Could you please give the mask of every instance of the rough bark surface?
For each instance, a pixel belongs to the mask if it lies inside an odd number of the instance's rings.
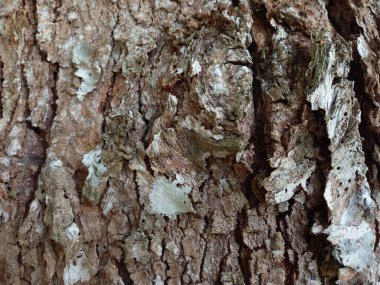
[[[109,0],[1,0],[0,8],[0,284],[119,284],[378,284],[380,280],[379,222],[380,114],[380,3],[373,0],[266,0],[172,0]]]

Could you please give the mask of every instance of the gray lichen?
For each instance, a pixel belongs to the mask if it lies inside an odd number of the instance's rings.
[[[191,188],[187,186],[179,187],[173,182],[164,177],[159,177],[153,182],[151,192],[149,196],[151,209],[154,213],[161,214],[166,216],[173,217],[181,213],[187,213],[193,211],[192,207],[192,203],[188,196],[191,190]]]
[[[88,93],[92,92],[95,88],[98,81],[100,77],[101,69],[99,65],[99,62],[94,60],[94,52],[90,45],[84,41],[79,41],[74,47],[72,53],[72,61],[76,66],[77,70],[74,74],[82,79],[76,94],[81,102],[84,98],[84,96]]]

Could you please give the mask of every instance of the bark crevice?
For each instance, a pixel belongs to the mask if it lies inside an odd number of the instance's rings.
[[[4,64],[0,56],[0,119],[4,118],[3,117],[3,98],[2,93],[3,95],[3,88],[4,78],[3,74]]]

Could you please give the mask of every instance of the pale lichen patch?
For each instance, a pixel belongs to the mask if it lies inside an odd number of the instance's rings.
[[[151,243],[151,249],[157,256],[161,256],[163,251],[163,248],[161,244],[160,245],[160,241],[154,240]]]
[[[328,136],[331,142],[330,150],[333,150],[340,145],[339,144],[347,132],[347,130],[353,122],[353,121],[360,120],[360,114],[358,111],[358,107],[355,102],[353,88],[353,83],[344,81],[342,83],[334,85],[332,89],[333,93],[332,96],[333,102],[328,111],[326,115],[327,127]],[[347,92],[348,89],[351,92]]]
[[[201,122],[197,120],[191,115],[187,115],[184,119],[179,121],[179,125],[184,128],[195,132],[205,137],[214,139],[215,140],[219,141],[224,139],[224,135],[221,135],[222,131],[221,129],[214,128],[213,130],[207,129],[203,126]]]
[[[174,116],[177,112],[177,107],[178,101],[177,97],[169,93],[167,102],[168,102],[167,108],[166,109],[168,113],[172,116]]]
[[[52,40],[53,34],[54,33],[53,26],[51,22],[53,15],[53,7],[50,6],[52,5],[38,5],[37,13],[38,19],[38,32],[37,37],[39,41],[43,42],[47,42]]]
[[[80,231],[76,223],[73,223],[65,229],[65,233],[68,238],[72,241],[76,241],[78,240],[80,235]]]
[[[85,95],[90,92],[94,90],[98,81],[100,77],[101,69],[98,61],[93,61],[93,50],[87,42],[81,41],[76,44],[73,49],[72,54],[72,61],[76,66],[78,70],[74,74],[82,79],[82,80],[78,88],[77,93],[79,100],[82,101]]]
[[[84,262],[86,258],[87,260],[85,253],[82,251],[80,251],[77,256],[80,258],[75,258],[75,260],[70,260],[70,261],[66,266],[64,269],[63,273],[63,277],[64,285],[73,285],[79,282],[85,282],[90,280],[90,276],[89,269],[84,266]]]
[[[307,96],[308,101],[312,104],[312,110],[316,110],[320,108],[326,110],[330,108],[332,102],[333,92],[332,88],[333,78],[332,70],[335,62],[335,49],[329,44],[322,45],[317,46],[311,66],[314,74],[310,84],[311,92]]]
[[[103,214],[106,216],[108,216],[111,212],[113,208],[115,208],[116,205],[118,205],[118,200],[116,195],[117,195],[116,191],[113,187],[109,187],[106,193],[105,192],[105,196],[102,200],[102,206]]]
[[[12,129],[6,142],[6,146],[5,151],[7,154],[7,155],[12,156],[17,155],[22,149],[22,143],[20,140],[20,139],[23,135],[23,129],[16,125],[14,125]]]
[[[328,240],[335,246],[334,253],[335,256],[342,264],[360,272],[365,270],[373,264],[375,257],[373,251],[373,245],[376,238],[370,226],[367,222],[363,221],[358,226],[338,225],[334,225],[330,227],[330,233]]]
[[[171,241],[172,242],[167,243],[166,245],[166,249],[175,255],[178,255],[180,251],[178,247],[175,243]]]
[[[8,222],[10,218],[10,212],[6,211],[0,204],[0,225],[1,225]]]
[[[153,140],[152,142],[147,149],[146,152],[148,156],[153,156],[160,153],[160,144],[162,143],[161,136],[161,130],[160,132],[156,134],[153,136]]]
[[[174,183],[170,181],[165,177],[161,177],[156,179],[153,183],[151,192],[149,196],[150,200],[150,205],[153,212],[171,217],[173,217],[181,213],[187,213],[193,211],[192,207],[192,203],[187,195],[191,190],[189,186],[179,187]]]
[[[275,20],[272,18],[270,21],[271,26],[277,30],[277,33],[273,36],[274,40],[279,41],[287,38],[288,37],[288,33],[286,32],[284,28],[277,24]]]
[[[357,40],[357,49],[359,54],[361,58],[366,58],[369,54],[369,53],[368,49],[367,44],[362,34]]]
[[[328,240],[334,245],[334,255],[340,263],[359,272],[367,270],[374,263],[373,247],[376,239],[375,234],[370,224],[373,220],[372,213],[375,204],[371,196],[366,176],[367,169],[358,127],[360,120],[360,110],[358,102],[354,97],[353,84],[345,80],[333,86],[331,68],[333,60],[331,53],[327,58],[328,63],[325,78],[313,93],[309,99],[314,107],[324,109],[327,128],[327,134],[330,141],[331,161],[331,169],[328,173],[324,196],[331,215],[331,225],[326,232],[329,234]],[[322,95],[327,96],[323,100]]]
[[[2,16],[6,15],[10,13],[18,7],[20,3],[20,0],[3,0],[2,2],[1,0],[0,12],[0,16]]]
[[[293,197],[294,193],[300,184],[306,190],[306,182],[316,168],[316,164],[314,160],[310,159],[315,154],[312,145],[312,139],[306,128],[306,123],[295,127],[291,136],[291,140],[289,145],[294,145],[295,147],[289,151],[287,156],[278,159],[278,163],[276,163],[276,169],[264,180],[262,184],[268,191],[267,196],[268,201],[276,204],[284,202]]]
[[[155,283],[153,284],[158,285],[164,285],[165,284],[161,278],[161,276],[157,275],[155,280],[154,281]]]
[[[196,60],[194,60],[191,65],[191,76],[194,76],[200,73],[202,70],[200,63]]]
[[[90,203],[95,204],[99,203],[102,195],[106,189],[106,185],[107,179],[105,176],[105,174],[108,170],[106,166],[102,161],[101,154],[102,156],[102,151],[100,147],[98,147],[83,156],[82,162],[88,169],[88,175],[87,175],[84,187],[82,190],[82,194]]]
[[[52,170],[57,170],[62,167],[63,167],[63,162],[60,160],[56,158],[54,158],[50,160],[49,165]]]
[[[107,169],[105,165],[101,162],[101,152],[102,152],[100,148],[96,148],[83,156],[83,158],[82,162],[88,169],[88,175],[86,180],[90,183],[90,186],[95,187],[99,185],[101,181],[101,175],[105,173]]]
[[[127,261],[131,260],[135,260],[144,264],[146,264],[150,256],[149,253],[149,242],[148,238],[145,234],[144,232],[139,232],[139,231],[133,233],[127,237],[124,241],[125,260]]]
[[[311,175],[315,169],[315,162],[305,159],[298,162],[291,158],[287,157],[282,159],[278,169],[272,172],[269,178],[265,179],[263,186],[272,194],[268,196],[269,200],[277,204],[288,200],[293,197],[295,191],[298,186],[302,185],[305,190],[306,181]]]

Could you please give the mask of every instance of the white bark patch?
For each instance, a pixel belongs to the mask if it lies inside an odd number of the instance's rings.
[[[53,13],[53,7],[49,7],[49,5],[44,6],[38,5],[37,4],[38,10],[37,8],[38,24],[38,33],[37,38],[42,42],[52,41],[53,31],[53,26],[51,22]]]
[[[353,83],[349,82],[344,82],[338,85],[334,85],[332,89],[333,91],[333,103],[330,108],[326,114],[326,119],[328,136],[331,142],[330,150],[334,150],[339,144],[342,139],[345,135],[347,130],[352,123],[352,119],[359,121],[360,119],[360,113],[353,113],[355,101],[354,100]],[[348,89],[352,92],[347,92]]]
[[[315,169],[315,162],[306,159],[300,162],[297,162],[291,158],[287,157],[282,159],[280,165],[276,170],[272,172],[269,178],[265,179],[263,186],[268,190],[273,193],[273,197],[271,201],[277,204],[288,200],[292,198],[297,187],[302,184],[304,188],[306,188],[305,184],[307,179],[309,178]]]
[[[49,164],[51,169],[54,170],[58,170],[59,168],[63,167],[63,164],[61,160],[57,159],[52,159]]]
[[[194,76],[200,73],[202,69],[201,66],[197,60],[194,60],[191,65],[191,76]]]
[[[270,176],[264,180],[262,184],[268,191],[267,196],[267,200],[272,203],[278,204],[286,201],[292,198],[297,187],[301,184],[305,190],[306,188],[306,181],[311,175],[315,169],[315,160],[307,159],[314,155],[314,151],[312,145],[312,139],[306,128],[306,124],[302,124],[294,127],[289,145],[294,147],[288,151],[288,155],[277,160],[279,161],[276,169],[272,172]]]
[[[21,128],[20,128],[16,125],[14,125],[10,133],[7,141],[7,145],[5,151],[7,155],[12,156],[17,155],[20,150],[22,149],[22,145],[20,141],[20,136]]]
[[[212,88],[213,86],[213,91],[217,94],[221,94],[227,91],[227,87],[228,85],[224,78],[226,73],[225,67],[222,65],[216,65],[214,68],[213,72],[214,76],[212,79],[213,83]]]
[[[78,227],[75,223],[72,223],[70,226],[65,229],[65,233],[68,238],[72,241],[77,241],[79,238],[80,231]]]
[[[154,181],[152,187],[152,191],[149,196],[151,208],[154,213],[162,214],[171,217],[173,217],[181,213],[193,212],[191,200],[188,198],[187,194],[191,191],[191,187],[179,187],[174,183],[170,181],[164,177],[160,177]]]
[[[310,102],[312,106],[312,110],[317,110],[320,108],[326,110],[330,108],[332,100],[332,92],[333,94],[332,85],[333,80],[332,69],[333,65],[335,61],[335,49],[333,48],[329,51],[327,67],[326,70],[316,71],[324,74],[323,80],[319,84],[317,88],[310,94],[308,94],[307,98],[309,102]]]
[[[200,121],[196,120],[192,115],[187,115],[184,119],[179,121],[179,125],[184,128],[191,130],[205,137],[215,139],[213,140],[219,141],[223,140],[224,136],[220,134],[215,134],[213,131],[215,130],[210,130],[205,128]],[[221,129],[219,132],[222,133]]]
[[[363,58],[367,57],[369,53],[368,50],[366,42],[362,34],[357,40],[357,48],[359,55]]]
[[[172,116],[173,116],[177,113],[177,109],[178,99],[173,95],[169,93],[168,98],[168,104],[166,110],[167,108],[168,113]]]
[[[30,212],[34,212],[38,210],[40,210],[41,207],[38,201],[39,200],[33,200],[30,206],[29,210]]]
[[[116,195],[116,191],[113,187],[109,187],[107,193],[106,193],[102,203],[103,214],[106,216],[108,216],[111,211],[114,207],[114,206],[118,204],[118,201]]]
[[[174,242],[170,242],[166,245],[166,249],[173,253],[175,255],[177,255],[179,253],[179,249],[175,243]]]
[[[330,227],[331,233],[327,239],[335,246],[334,251],[335,257],[344,265],[352,268],[360,272],[371,266],[374,261],[373,246],[376,237],[372,231],[370,225],[364,221],[362,221],[359,226],[352,226],[342,225],[336,226],[334,225]]]
[[[5,210],[0,203],[0,225],[1,225],[8,222],[10,218],[10,213]]]
[[[146,264],[151,256],[149,250],[149,244],[148,237],[142,232],[135,232],[127,237],[125,240],[124,248],[125,254],[125,260],[127,261],[131,260],[135,260],[144,264]]]
[[[0,6],[0,16],[3,16],[9,13],[10,13],[18,7],[20,3],[20,0],[2,0]]]
[[[371,197],[368,183],[365,175],[367,170],[358,127],[360,120],[360,110],[358,102],[354,97],[353,84],[344,79],[341,83],[325,88],[331,90],[331,105],[321,105],[326,111],[326,117],[327,131],[331,144],[329,148],[331,152],[331,169],[328,174],[324,196],[330,211],[331,226],[326,230],[329,235],[328,239],[334,246],[334,255],[341,264],[360,272],[365,270],[372,265],[375,259],[373,249],[376,237],[374,232],[370,225],[374,221],[369,214],[375,210],[375,203]]]
[[[162,251],[163,249],[160,243],[156,240],[154,240],[153,242],[152,240],[151,248],[154,253],[158,256],[161,256],[162,255]]]
[[[66,266],[64,269],[63,275],[64,285],[73,285],[79,282],[85,282],[90,280],[90,276],[88,268],[86,268],[83,264],[83,262],[85,258],[84,252],[80,252],[80,257],[70,261]]]
[[[155,134],[152,142],[147,149],[146,152],[148,156],[152,156],[156,155],[160,153],[160,144],[162,143],[161,136],[161,130],[159,133]]]
[[[153,284],[158,285],[164,285],[165,284],[161,278],[161,276],[159,275],[157,275],[155,281],[154,280],[155,283]]]
[[[273,37],[274,40],[279,41],[287,38],[288,36],[288,34],[283,27],[279,26],[273,18],[270,21],[271,26],[275,28],[277,31],[277,32]]]
[[[169,0],[160,0],[158,1],[154,1],[154,9],[157,11],[161,9],[163,9],[170,13],[174,12],[175,8],[176,10],[177,5],[176,3]]]
[[[224,110],[222,106],[226,103],[224,94],[225,94],[229,91],[228,89],[229,83],[225,79],[227,72],[225,65],[221,64],[217,64],[209,67],[207,71],[210,78],[210,88],[206,90],[199,91],[199,101],[208,112],[212,112],[216,115],[217,119],[221,120],[225,118]]]
[[[97,148],[84,155],[83,158],[82,162],[88,169],[88,175],[86,179],[87,183],[88,181],[91,187],[96,187],[100,184],[102,180],[101,176],[105,173],[107,169],[105,165],[101,162],[101,148]]]
[[[357,173],[365,173],[366,170],[364,165],[364,154],[360,151],[357,150],[361,148],[360,142],[354,140],[341,145],[337,148],[336,148],[331,157],[332,162],[331,163],[332,168],[329,173],[324,194],[325,199],[330,209],[334,211],[335,207],[343,207],[346,205],[342,205],[343,198],[339,199],[339,196],[344,197],[346,191],[350,193],[356,189],[355,177]]]
[[[93,52],[91,47],[85,42],[78,42],[74,47],[72,53],[72,61],[76,66],[78,70],[74,74],[82,79],[82,80],[77,92],[78,97],[81,102],[85,95],[90,92],[94,90],[99,79],[101,71],[100,67],[98,62],[93,60]]]
[[[331,144],[329,148],[332,152],[331,157],[331,164],[332,168],[329,172],[324,195],[326,201],[331,211],[336,212],[336,207],[343,208],[348,206],[344,197],[349,196],[356,191],[357,185],[355,181],[356,173],[364,177],[367,170],[364,160],[364,154],[362,150],[362,144],[359,137],[358,125],[360,121],[360,112],[358,103],[354,97],[353,84],[347,81],[341,83],[333,86],[333,104],[326,114],[327,130]],[[364,191],[362,186],[358,191]]]

